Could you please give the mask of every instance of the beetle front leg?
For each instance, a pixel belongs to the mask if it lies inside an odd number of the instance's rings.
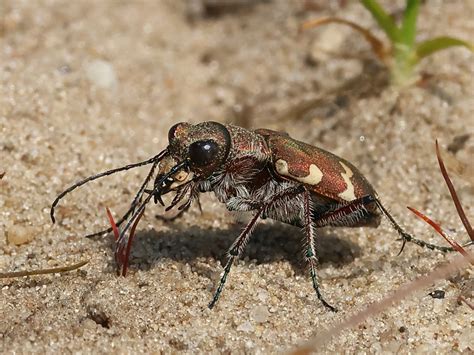
[[[173,222],[180,218],[184,215],[184,213],[188,211],[190,207],[190,205],[188,205],[182,209],[178,211],[178,213],[173,216],[169,217],[164,216],[166,215],[159,214],[155,214],[155,218],[159,220],[167,223],[169,222]]]
[[[329,304],[323,297],[321,293],[317,275],[316,272],[318,263],[315,250],[314,243],[315,238],[314,227],[312,217],[310,197],[310,193],[307,191],[303,194],[304,214],[304,230],[306,238],[306,247],[305,258],[309,266],[312,283],[314,289],[318,298],[325,307],[334,312],[337,312],[337,309]]]
[[[238,237],[234,242],[230,248],[228,252],[228,260],[224,269],[224,273],[221,279],[218,287],[214,295],[212,300],[208,306],[211,310],[213,308],[218,300],[223,289],[229,273],[235,259],[240,256],[247,243],[256,224],[263,211],[263,208],[258,210],[244,229]]]
[[[182,217],[185,212],[188,211],[193,201],[197,201],[196,202],[201,213],[202,213],[202,208],[199,199],[199,191],[191,185],[185,185],[182,189],[178,190],[176,195],[173,199],[169,206],[164,211],[169,211],[178,205],[185,198],[186,194],[190,193],[189,194],[186,200],[182,205],[178,207],[178,213],[171,217],[167,217],[161,214],[156,214],[155,217],[159,220],[166,222],[172,222]]]

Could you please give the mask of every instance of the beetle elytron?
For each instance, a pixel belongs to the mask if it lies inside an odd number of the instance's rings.
[[[241,255],[259,219],[267,218],[302,227],[305,235],[304,256],[308,265],[313,287],[319,300],[331,311],[337,310],[322,298],[316,272],[317,261],[315,246],[316,228],[327,226],[378,226],[383,215],[387,218],[402,238],[403,246],[408,241],[433,249],[449,252],[450,248],[436,246],[414,238],[405,232],[395,221],[381,203],[374,189],[362,174],[349,162],[324,150],[293,139],[288,134],[265,129],[249,130],[228,124],[213,122],[204,122],[199,124],[177,123],[168,132],[169,144],[167,148],[149,160],[115,169],[86,178],[67,189],[58,196],[51,207],[51,217],[54,223],[54,208],[63,196],[85,183],[110,174],[144,165],[151,165],[151,169],[135,197],[128,211],[117,224],[127,221],[118,238],[116,253],[122,250],[127,241],[130,226],[139,219],[147,204],[151,199],[164,205],[161,196],[170,192],[177,193],[166,210],[176,207],[184,212],[204,192],[214,192],[218,200],[226,205],[228,211],[251,211],[254,215],[228,250],[228,260],[222,277],[209,307],[213,308],[219,298],[235,258]],[[147,188],[158,167],[152,188]],[[111,231],[109,229],[92,235]]]

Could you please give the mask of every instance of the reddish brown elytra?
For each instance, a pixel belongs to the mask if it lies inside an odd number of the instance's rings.
[[[185,211],[194,201],[198,203],[199,193],[214,192],[219,201],[225,204],[229,211],[253,211],[253,217],[228,250],[228,260],[222,277],[209,307],[213,308],[220,296],[233,263],[242,253],[257,222],[262,218],[269,218],[303,228],[305,236],[304,255],[309,267],[313,287],[319,300],[331,311],[337,310],[325,301],[321,294],[316,272],[317,260],[315,246],[316,228],[327,226],[379,226],[382,214],[389,220],[403,240],[403,247],[407,241],[433,249],[450,252],[451,248],[436,246],[414,238],[405,232],[381,204],[374,189],[357,168],[347,161],[324,150],[293,139],[287,134],[266,129],[250,130],[231,125],[214,122],[205,122],[198,124],[178,123],[168,131],[169,146],[151,159],[94,175],[75,184],[60,194],[52,204],[51,217],[54,223],[54,208],[62,197],[83,184],[107,175],[145,165],[151,165],[151,169],[133,200],[130,208],[117,224],[126,223],[118,238],[116,248],[117,260],[127,260],[129,249],[130,227],[135,225],[151,198],[164,205],[161,196],[172,191],[175,195],[167,210],[177,207],[180,212]],[[152,188],[147,188],[154,176],[154,182]],[[89,236],[98,235],[112,230],[109,229]]]

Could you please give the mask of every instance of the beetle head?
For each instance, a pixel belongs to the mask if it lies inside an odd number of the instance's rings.
[[[210,121],[194,125],[187,123],[179,123],[170,128],[168,136],[169,142],[168,150],[171,156],[177,163],[187,161],[187,165],[190,171],[202,178],[208,177],[215,171],[225,162],[230,150],[231,144],[231,140],[229,132],[225,126],[219,123]]]
[[[167,149],[168,153],[160,163],[159,171],[155,181],[155,183],[177,166],[184,163],[183,167],[164,181],[159,193],[161,195],[177,188],[193,180],[201,180],[207,178],[220,167],[227,159],[231,146],[231,138],[229,132],[225,126],[219,123],[210,121],[194,125],[187,123],[179,123],[172,126],[168,133],[169,145]]]

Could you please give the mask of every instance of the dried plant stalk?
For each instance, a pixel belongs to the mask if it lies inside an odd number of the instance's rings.
[[[465,249],[459,244],[454,240],[448,236],[442,228],[440,224],[434,221],[421,212],[413,208],[408,206],[407,208],[411,211],[417,216],[430,225],[435,229],[437,233],[441,235],[453,248],[454,249],[460,253],[465,256],[467,256],[467,253]]]
[[[305,31],[309,29],[317,27],[330,23],[337,23],[346,25],[361,33],[371,46],[373,51],[382,62],[385,62],[387,58],[387,50],[384,45],[383,42],[376,37],[367,29],[351,21],[342,18],[336,17],[326,17],[307,21],[301,25],[300,31]]]
[[[474,241],[474,233],[471,225],[465,214],[464,210],[461,204],[455,189],[446,169],[442,158],[440,152],[438,142],[436,139],[436,151],[437,157],[441,172],[446,183],[459,216],[471,240]]]
[[[462,256],[458,256],[452,260],[449,264],[443,266],[436,269],[432,272],[402,286],[391,295],[385,298],[381,301],[370,305],[364,310],[350,317],[330,329],[321,332],[296,349],[290,352],[292,354],[308,354],[322,348],[321,347],[346,329],[351,328],[359,324],[369,318],[375,316],[394,304],[401,301],[418,290],[428,286],[438,280],[447,278],[454,273],[465,268],[474,262],[474,258],[471,253],[467,253],[467,257]]]
[[[53,268],[34,270],[0,273],[0,278],[16,278],[20,277],[38,275],[47,274],[62,273],[74,270],[79,268],[87,264],[90,260],[86,260],[72,265]]]

